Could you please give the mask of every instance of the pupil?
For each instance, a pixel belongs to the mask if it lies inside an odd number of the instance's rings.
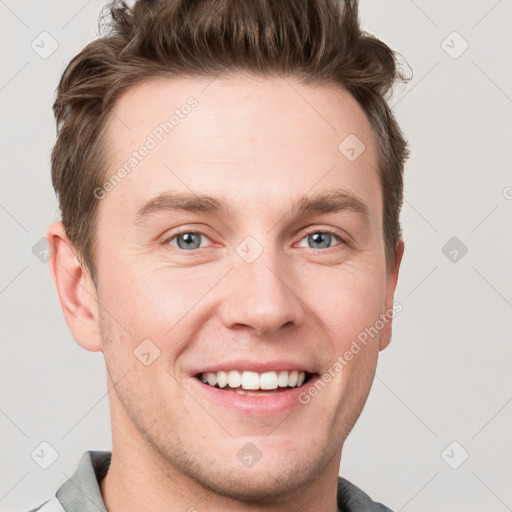
[[[328,247],[329,247],[329,243],[331,239],[331,235],[328,233],[315,233],[310,235],[309,236],[309,240],[314,242],[312,243],[319,243],[321,248]]]
[[[199,247],[200,245],[200,235],[196,233],[185,233],[181,235],[180,235],[177,240],[178,242],[178,246],[182,249],[186,249],[191,247],[191,244],[195,244],[192,248],[194,249]],[[184,242],[186,243],[181,243],[182,240],[186,241]]]

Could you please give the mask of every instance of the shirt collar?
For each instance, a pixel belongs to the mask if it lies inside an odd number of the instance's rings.
[[[56,493],[57,498],[66,512],[107,512],[101,493],[99,484],[106,474],[110,465],[111,455],[111,451],[87,451],[82,455],[77,469],[73,475],[63,484],[59,488]]]
[[[56,496],[66,512],[107,512],[100,490],[100,483],[107,473],[111,460],[111,451],[87,451],[82,455],[76,472],[56,491]],[[386,512],[392,511],[380,503],[375,503],[367,494],[353,484],[339,476],[338,481],[337,498],[339,510],[345,512],[361,512],[365,511]]]

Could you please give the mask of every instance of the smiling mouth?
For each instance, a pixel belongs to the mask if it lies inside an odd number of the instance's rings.
[[[232,370],[230,371],[207,372],[198,374],[194,376],[204,384],[224,391],[237,393],[241,395],[256,396],[278,394],[294,388],[298,388],[306,384],[314,374],[308,372],[296,370],[288,371],[272,371],[260,373],[251,371],[242,371]]]

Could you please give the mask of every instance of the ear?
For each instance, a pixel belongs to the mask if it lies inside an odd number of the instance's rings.
[[[77,257],[78,253],[74,245],[68,238],[62,222],[53,222],[47,229],[47,238],[51,253],[49,263],[51,275],[56,286],[63,313],[67,324],[75,341],[83,348],[90,351],[100,351],[102,347],[98,326],[99,312],[97,292],[86,266],[81,264]]]
[[[388,272],[387,279],[386,297],[385,324],[384,328],[381,331],[379,341],[379,350],[384,350],[389,344],[391,340],[392,330],[392,320],[391,313],[394,315],[398,309],[393,307],[394,299],[394,295],[398,278],[400,265],[401,263],[404,251],[404,243],[401,238],[397,243],[395,259],[392,266]]]

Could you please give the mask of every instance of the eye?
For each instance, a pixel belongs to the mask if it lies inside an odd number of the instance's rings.
[[[308,234],[301,240],[306,240],[306,242],[310,248],[315,249],[321,249],[328,248],[332,247],[331,242],[337,241],[342,244],[344,241],[341,237],[333,232],[329,231],[315,231]],[[303,247],[305,246],[300,244],[298,245]]]
[[[344,239],[340,235],[328,230],[309,232],[301,241],[297,246],[304,247],[302,241],[305,240],[307,245],[305,246],[313,249],[327,249],[337,245],[344,243]],[[189,231],[183,231],[173,235],[164,242],[166,244],[172,245],[184,251],[193,251],[204,247],[201,246],[202,239],[209,240],[209,239],[204,233]]]
[[[183,250],[192,250],[199,249],[201,245],[201,237],[203,237],[207,240],[210,240],[203,233],[188,231],[178,233],[167,239],[165,243],[167,243],[176,247]],[[176,243],[172,242],[176,241]]]

